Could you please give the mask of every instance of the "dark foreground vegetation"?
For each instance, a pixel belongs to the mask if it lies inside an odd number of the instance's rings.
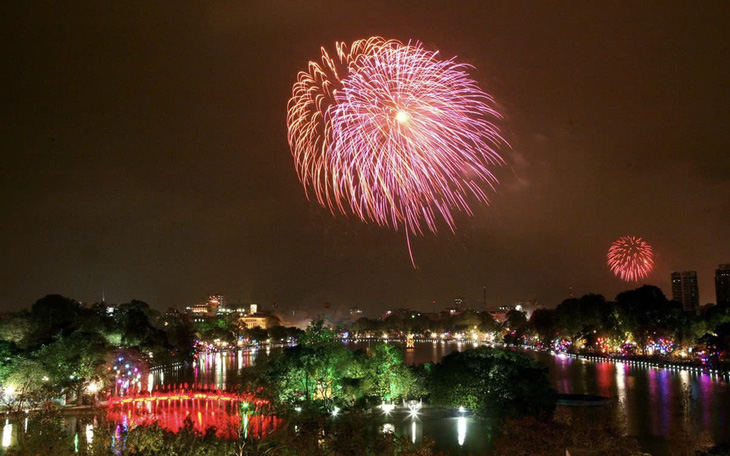
[[[415,444],[392,433],[366,431],[367,415],[352,414],[337,420],[311,416],[298,419],[260,439],[246,438],[241,431],[236,439],[220,439],[213,428],[204,433],[194,431],[191,421],[178,432],[174,433],[155,425],[120,431],[117,424],[98,421],[90,442],[83,437],[74,439],[69,437],[66,423],[58,412],[48,411],[31,413],[28,433],[21,435],[19,445],[7,449],[6,456],[72,455],[101,456],[362,456],[433,456],[450,454],[437,449],[435,443],[426,439]],[[518,417],[506,419],[499,433],[482,436],[493,443],[489,455],[494,456],[564,456],[566,448],[592,449],[591,456],[645,456],[635,439],[621,435],[620,431],[607,424],[589,425],[562,412],[558,412],[549,420],[532,417]],[[672,456],[730,456],[730,446],[712,446],[707,436],[688,428],[670,442]]]

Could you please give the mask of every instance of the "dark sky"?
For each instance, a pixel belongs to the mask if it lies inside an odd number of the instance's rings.
[[[715,302],[713,276],[717,263],[730,263],[730,4],[726,2],[399,2],[289,1],[250,2],[5,2],[0,27],[2,106],[0,124],[0,310],[23,308],[47,293],[60,293],[84,301],[99,300],[103,289],[111,303],[140,298],[159,308],[188,305],[217,290],[233,299],[321,310],[324,302],[362,307],[371,314],[400,305],[432,310],[448,305],[457,294],[478,300],[485,285],[490,306],[534,297],[547,306],[557,305],[573,286],[575,293],[596,292],[611,297],[630,286],[613,277],[605,265],[605,252],[616,236],[640,235],[656,248],[656,269],[645,282],[660,285],[668,295],[670,270],[698,270],[701,303]],[[488,207],[478,208],[473,218],[460,217],[456,234],[428,235],[412,242],[418,269],[411,267],[404,234],[331,214],[306,198],[295,173],[286,138],[286,104],[297,72],[318,56],[319,47],[375,35],[422,43],[477,67],[473,75],[496,99],[505,115],[504,132],[514,148],[504,153],[508,165],[497,171],[501,184]]]

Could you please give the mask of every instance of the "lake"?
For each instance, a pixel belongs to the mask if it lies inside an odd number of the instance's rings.
[[[608,361],[592,361],[544,352],[524,351],[548,369],[548,377],[553,387],[560,393],[600,395],[615,400],[616,407],[571,408],[571,412],[587,419],[611,420],[627,435],[635,436],[646,451],[658,456],[667,455],[669,440],[689,422],[694,432],[706,431],[716,443],[730,443],[730,390],[726,378],[703,372],[668,369]],[[483,454],[487,445],[485,441],[486,428],[470,418],[425,418],[413,424],[408,419],[395,417],[390,422],[384,421],[380,425],[391,424],[397,432],[419,439],[426,435],[436,441],[439,447],[463,454]],[[206,385],[223,388],[239,376],[243,367],[251,365],[258,356],[265,356],[271,349],[263,349],[225,354],[206,354],[197,366],[168,370],[166,382],[194,382],[200,386]],[[410,364],[437,362],[444,356],[455,350],[459,351],[476,346],[471,343],[447,342],[416,342],[415,349],[405,351],[405,361]],[[351,349],[366,348],[368,342],[346,342]]]
[[[721,376],[695,371],[667,369],[609,361],[594,361],[526,350],[527,354],[548,368],[548,378],[557,392],[607,396],[614,401],[615,406],[583,407],[571,407],[569,411],[584,420],[610,420],[626,434],[636,437],[644,450],[656,456],[669,455],[669,442],[688,422],[692,432],[707,432],[717,444],[730,442],[730,390],[727,380]],[[452,454],[477,455],[488,453],[490,436],[488,427],[481,421],[457,414],[450,416],[424,414],[414,419],[402,410],[388,415],[373,417],[370,426],[374,432],[395,432],[417,442],[426,437],[435,441],[437,447]],[[282,348],[266,348],[255,350],[242,350],[226,353],[205,353],[194,365],[168,367],[154,370],[148,379],[150,386],[158,389],[186,383],[197,388],[225,389],[235,384],[256,359]],[[406,350],[405,361],[410,364],[437,362],[448,353],[473,347],[473,343],[441,342],[417,342],[414,350]],[[72,418],[69,423],[70,430],[88,438],[94,432],[88,420]],[[2,446],[12,445],[15,435],[24,424],[6,421],[3,431]],[[367,347],[367,342],[347,342],[348,347],[355,349]]]

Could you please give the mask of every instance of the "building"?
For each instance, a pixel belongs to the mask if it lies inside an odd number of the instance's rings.
[[[207,303],[213,315],[219,314],[220,311],[225,312],[226,307],[225,304],[225,299],[224,295],[220,294],[211,294],[208,296]]]
[[[715,279],[716,301],[718,305],[722,304],[726,305],[730,305],[730,264],[721,264],[715,273]]]
[[[249,314],[252,315],[256,314],[258,311],[258,304],[253,303],[249,305]]]
[[[506,321],[508,313],[513,310],[517,310],[515,306],[505,305],[504,306],[500,306],[496,309],[488,309],[487,311],[494,319],[498,323],[503,323]],[[522,311],[520,307],[519,311]]]
[[[696,271],[683,271],[681,272],[672,272],[671,275],[673,300],[682,304],[683,311],[695,312],[699,307],[699,291]]]
[[[350,317],[355,320],[363,316],[363,312],[362,310],[358,308],[352,307],[350,310]]]
[[[208,316],[211,312],[210,306],[206,303],[198,303],[193,306],[188,308],[193,315],[198,316]]]
[[[246,328],[251,329],[256,327],[260,327],[262,329],[267,329],[274,323],[278,322],[278,317],[266,314],[251,314],[239,318],[239,321],[244,324]]]

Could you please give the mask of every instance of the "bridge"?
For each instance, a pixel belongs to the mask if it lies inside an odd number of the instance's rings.
[[[277,417],[268,413],[270,402],[249,392],[242,393],[219,390],[199,391],[181,388],[168,391],[155,391],[147,394],[141,393],[126,396],[110,397],[107,403],[107,416],[109,420],[125,428],[157,424],[167,430],[177,433],[186,425],[203,434],[213,427],[217,436],[223,438],[237,438],[241,432],[254,438],[262,437],[279,426],[283,421]],[[241,422],[242,414],[244,418],[242,427]]]

